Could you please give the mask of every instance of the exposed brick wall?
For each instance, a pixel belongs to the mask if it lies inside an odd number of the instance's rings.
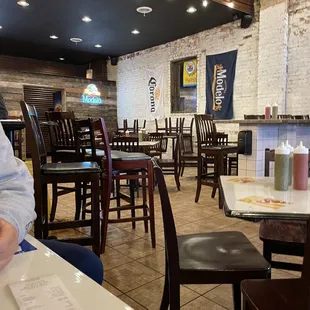
[[[23,100],[23,85],[32,85],[44,87],[50,87],[58,89],[62,89],[65,91],[66,103],[65,110],[73,111],[77,117],[91,117],[95,118],[100,117],[104,117],[107,123],[108,128],[115,129],[117,118],[117,95],[115,82],[106,82],[94,81],[102,95],[103,101],[103,105],[95,105],[83,104],[81,101],[81,96],[87,85],[91,83],[89,80],[77,78],[58,77],[45,75],[21,73],[14,71],[0,71],[0,91],[3,95],[5,101],[10,114],[15,115],[21,115],[20,104],[19,105],[20,100]]]
[[[209,54],[221,53],[229,50],[238,49],[234,99],[234,118],[239,119],[245,114],[262,114],[267,103],[279,103],[279,113],[305,114],[310,112],[308,101],[310,96],[310,0],[261,0],[255,6],[261,10],[256,15],[256,20],[249,29],[241,29],[238,21],[196,34],[179,40],[122,57],[119,61],[117,82],[118,88],[118,109],[119,123],[125,118],[131,120],[135,118],[144,119],[145,115],[145,102],[143,85],[145,69],[164,65],[165,71],[165,115],[174,117],[182,115],[186,116],[188,123],[193,114],[170,114],[170,63],[183,58],[198,56],[197,113],[204,113],[205,107],[205,77],[206,65],[205,56]],[[238,126],[234,125],[224,125],[220,127],[235,136]],[[153,122],[148,123],[149,128],[154,128]]]

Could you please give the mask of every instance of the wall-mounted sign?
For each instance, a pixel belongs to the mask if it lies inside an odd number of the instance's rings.
[[[197,85],[197,61],[196,59],[192,59],[192,60],[184,62],[183,71],[183,87],[192,87]]]
[[[86,104],[102,104],[103,102],[103,100],[101,98],[101,94],[98,90],[95,84],[89,84],[85,90],[82,96],[82,102]]]

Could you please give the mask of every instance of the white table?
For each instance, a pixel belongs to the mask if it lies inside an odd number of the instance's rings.
[[[28,235],[25,239],[38,249],[34,251],[15,255],[13,259],[7,267],[0,272],[0,310],[18,310],[18,307],[8,285],[25,280],[52,275],[57,275],[62,281],[81,307],[83,309],[101,310],[105,309],[122,310],[133,310],[128,306],[101,286],[96,283],[84,274],[65,261],[34,238]]]
[[[309,220],[310,214],[310,181],[309,183],[307,191],[295,191],[291,187],[289,191],[278,191],[274,190],[274,178],[268,177],[248,177],[222,176],[220,178],[221,203],[223,204],[226,216],[233,217],[259,219],[304,220]],[[276,202],[272,200],[278,200]]]

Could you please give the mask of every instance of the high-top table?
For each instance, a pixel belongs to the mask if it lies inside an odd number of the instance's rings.
[[[18,120],[13,120],[9,119],[7,120],[0,120],[0,121],[5,133],[10,141],[13,147],[14,147],[15,142],[14,139],[14,132],[17,130],[21,130],[25,128],[25,124],[24,121]]]
[[[268,219],[291,220],[304,220],[308,221],[310,217],[310,181],[309,183],[307,191],[300,191],[294,190],[290,187],[290,191],[276,191],[274,188],[274,177],[255,177],[221,176],[220,179],[220,203],[224,208],[226,216],[231,217],[235,217],[247,219]]]
[[[102,310],[102,309],[125,310],[131,310],[133,309],[124,303],[101,286],[96,283],[80,271],[65,261],[56,254],[34,238],[29,235],[25,239],[37,249],[33,251],[15,255],[12,261],[0,273],[0,309],[7,310],[17,310],[19,309],[12,293],[8,285],[31,279],[53,275],[57,275],[61,280],[82,309]]]

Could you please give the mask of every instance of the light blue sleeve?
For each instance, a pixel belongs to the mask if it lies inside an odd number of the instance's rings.
[[[33,179],[28,170],[24,162],[14,157],[13,150],[11,145],[5,134],[1,124],[0,125],[0,218],[1,218],[15,226],[18,232],[19,244],[23,239],[31,227],[33,221],[35,220],[36,216],[34,209],[35,204],[34,199]]]

